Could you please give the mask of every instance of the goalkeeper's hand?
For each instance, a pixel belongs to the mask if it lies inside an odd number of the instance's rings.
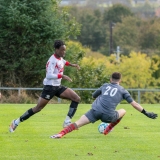
[[[158,117],[158,114],[156,114],[152,112],[148,112],[143,109],[142,112],[143,114],[150,118],[155,119]]]

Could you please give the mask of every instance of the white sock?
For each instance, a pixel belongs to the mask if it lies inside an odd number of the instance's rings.
[[[19,125],[20,121],[20,118],[19,118],[15,120],[15,124],[18,125]]]
[[[72,119],[68,116],[67,115],[65,121],[68,121]]]

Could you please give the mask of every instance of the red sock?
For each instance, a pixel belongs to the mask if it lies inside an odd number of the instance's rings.
[[[107,127],[104,132],[105,135],[109,133],[115,125],[116,125],[120,122],[122,118],[119,119],[115,122],[110,123]]]
[[[77,130],[78,129],[78,125],[77,127],[76,123],[73,123],[71,124],[65,128],[60,132],[58,133],[61,134],[64,136],[65,134],[69,134],[67,133],[74,131],[72,130]]]
[[[109,128],[111,128],[111,129],[120,122],[122,118],[119,119],[115,122],[110,123]]]

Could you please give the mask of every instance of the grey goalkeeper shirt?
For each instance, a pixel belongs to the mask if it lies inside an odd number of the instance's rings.
[[[110,114],[114,113],[117,106],[123,99],[127,101],[129,103],[131,103],[133,100],[129,92],[121,86],[116,83],[106,83],[104,84],[92,94],[93,98],[96,98],[92,105],[92,107],[93,109],[105,114]]]

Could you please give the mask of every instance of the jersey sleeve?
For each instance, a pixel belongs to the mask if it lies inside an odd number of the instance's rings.
[[[66,61],[65,64],[67,66],[71,65],[70,64],[70,62]]]
[[[133,99],[130,94],[127,90],[124,90],[123,98],[129,103],[130,103],[134,100]]]
[[[63,62],[65,66],[69,66],[70,64],[70,62],[65,60],[64,58],[63,61]]]
[[[54,69],[56,65],[56,63],[51,61],[48,61],[46,65],[46,78],[49,79],[58,79],[62,77],[62,75],[60,74],[52,74],[54,73]]]
[[[92,95],[93,98],[96,98],[102,93],[101,88],[101,87],[97,89]]]

